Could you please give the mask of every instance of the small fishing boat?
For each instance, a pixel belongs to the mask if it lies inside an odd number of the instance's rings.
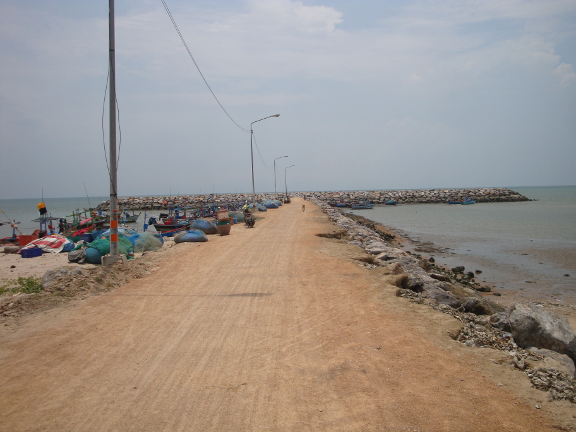
[[[328,203],[330,206],[335,207],[344,208],[349,206],[341,201],[339,202],[332,201]]]
[[[368,201],[366,200],[360,202],[352,203],[351,206],[352,209],[370,209],[374,207],[374,204],[372,204]]]
[[[460,201],[449,201],[448,204],[462,204],[462,202]]]
[[[177,224],[172,223],[168,223],[168,224],[165,223],[161,224],[157,223],[153,223],[154,226],[156,230],[160,233],[164,232],[177,230],[189,227],[190,223],[188,220],[178,220]]]
[[[128,212],[126,212],[125,211],[124,216],[122,219],[125,223],[136,223],[141,213],[135,214],[134,212],[131,216]]]
[[[398,202],[395,200],[387,200],[385,203],[385,205],[396,205]]]
[[[468,205],[475,204],[476,201],[475,200],[467,199],[466,200],[461,202],[462,205]]]

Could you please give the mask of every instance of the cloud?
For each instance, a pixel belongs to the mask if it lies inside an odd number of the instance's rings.
[[[564,63],[562,63],[553,70],[553,74],[558,77],[562,86],[567,86],[576,83],[576,74],[573,69],[572,65]]]
[[[250,13],[246,15],[247,21],[267,29],[272,29],[276,31],[280,28],[289,28],[308,33],[330,33],[334,31],[337,24],[342,23],[342,13],[331,7],[321,6],[304,6],[301,1],[279,0],[252,0],[249,2],[251,9]]]
[[[234,119],[246,128],[253,120],[280,112],[280,119],[258,124],[258,144],[269,165],[276,155],[287,154],[303,170],[293,179],[299,189],[326,187],[340,181],[343,187],[379,187],[374,174],[388,157],[411,161],[411,181],[423,187],[439,173],[429,165],[442,166],[450,157],[455,165],[472,157],[488,161],[496,151],[523,156],[504,158],[498,174],[532,172],[530,164],[538,164],[534,152],[522,153],[525,149],[556,145],[548,153],[560,167],[574,159],[566,156],[574,141],[574,127],[567,124],[565,113],[574,112],[574,101],[561,90],[574,85],[574,1],[464,0],[381,2],[337,3],[282,0],[257,0],[214,2],[168,1],[171,11],[198,65],[217,96]],[[89,0],[76,0],[75,9],[83,11],[80,17],[59,1],[9,2],[0,0],[0,76],[0,128],[3,160],[18,160],[23,151],[48,164],[66,164],[69,177],[82,177],[84,170],[67,159],[67,152],[93,161],[105,184],[101,120],[108,56],[107,8],[95,7]],[[250,176],[242,177],[249,159],[246,137],[233,125],[212,98],[159,1],[131,1],[116,11],[116,55],[118,90],[124,140],[121,179],[148,177],[145,191],[138,184],[123,193],[149,193],[158,178],[212,189],[211,169],[219,169],[222,187],[251,189]],[[177,152],[180,156],[158,164],[158,146]],[[3,185],[18,175],[17,167],[5,167],[0,174]],[[57,190],[66,191],[70,183],[55,176],[52,183]],[[340,174],[354,172],[355,186]],[[255,167],[257,179],[271,177]],[[521,168],[507,170],[504,165],[520,164]],[[477,167],[479,179],[488,172]],[[28,184],[42,181],[40,174]],[[396,178],[405,181],[400,168]],[[323,171],[318,161],[331,168]],[[41,172],[33,166],[28,172]]]

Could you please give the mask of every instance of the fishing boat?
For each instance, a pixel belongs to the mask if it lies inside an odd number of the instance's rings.
[[[448,204],[462,204],[462,202],[460,201],[449,201]]]
[[[125,222],[123,223],[136,223],[141,213],[135,214],[134,212],[131,216],[128,212],[125,212],[124,215],[125,216],[121,219]]]
[[[337,207],[342,208],[347,207],[349,206],[341,201],[339,202],[332,201],[328,203],[328,204],[333,207]]]
[[[387,200],[385,203],[385,205],[396,205],[398,202],[394,200]]]
[[[188,220],[178,220],[178,222],[174,224],[175,223],[170,223],[168,224],[164,223],[162,224],[158,223],[154,223],[153,225],[158,232],[161,233],[183,229],[189,227],[190,223]]]
[[[351,206],[352,209],[370,209],[374,207],[374,204],[372,204],[368,201],[366,200],[360,202],[352,203]]]
[[[462,205],[468,205],[475,204],[476,201],[475,200],[467,199],[461,202]]]

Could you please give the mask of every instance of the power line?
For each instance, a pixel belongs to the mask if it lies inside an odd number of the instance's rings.
[[[272,170],[265,162],[262,156],[256,141],[254,134],[251,135],[253,135],[254,143],[257,149],[257,151],[263,164],[268,170]]]
[[[245,132],[250,133],[250,130],[246,129],[241,126],[233,119],[220,102],[211,88],[206,79],[202,73],[180,31],[165,1],[166,0],[161,0],[162,3],[170,19],[182,42],[185,48],[206,85],[207,87],[218,104],[231,121],[240,129]]]

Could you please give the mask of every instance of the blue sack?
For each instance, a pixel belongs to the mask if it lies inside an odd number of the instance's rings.
[[[195,229],[200,230],[206,234],[217,234],[217,230],[215,225],[211,222],[207,221],[203,219],[197,219],[192,222],[190,226],[191,229]]]
[[[193,230],[185,231],[176,235],[174,238],[174,243],[193,242],[204,242],[208,241],[208,238],[204,232],[200,230],[195,229]]]

